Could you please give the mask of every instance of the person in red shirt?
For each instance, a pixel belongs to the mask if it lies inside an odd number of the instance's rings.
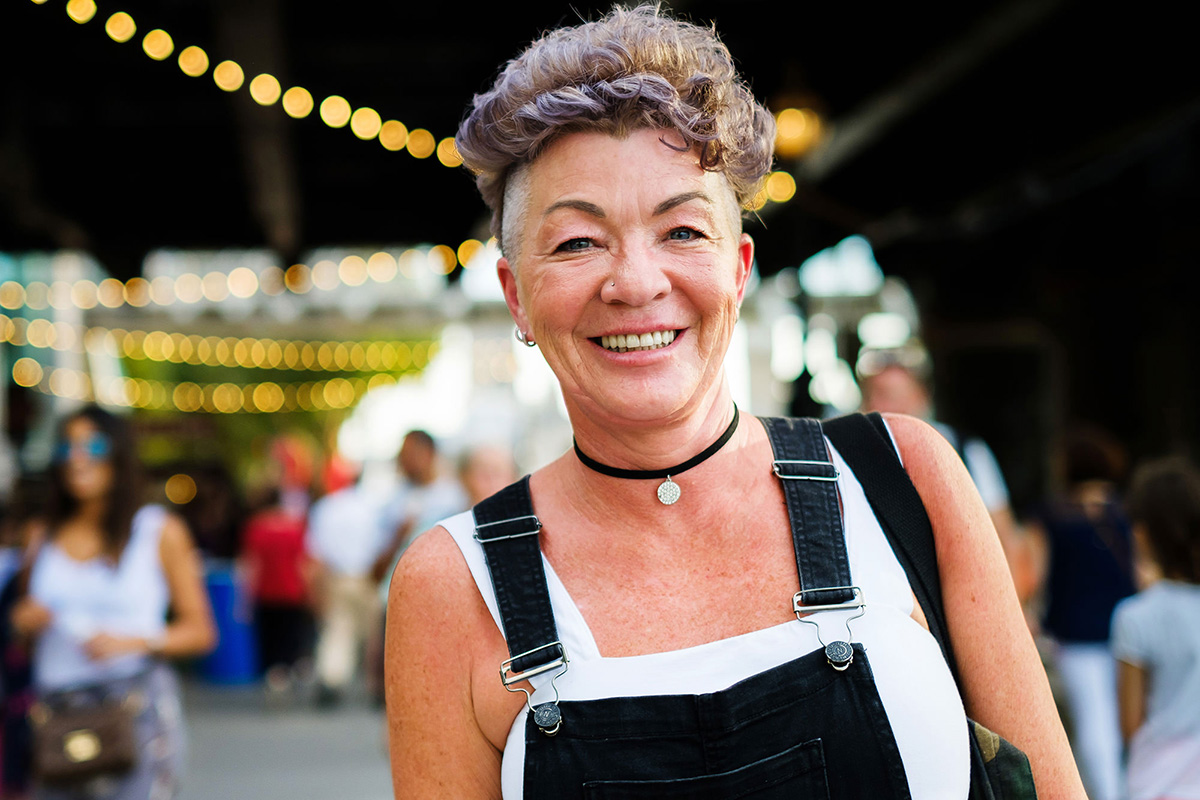
[[[311,658],[314,636],[311,583],[312,563],[305,546],[305,518],[281,505],[279,490],[271,491],[266,503],[246,521],[242,541],[242,565],[254,604],[254,617],[260,657],[268,691],[277,694],[287,691],[295,681],[311,670]]]

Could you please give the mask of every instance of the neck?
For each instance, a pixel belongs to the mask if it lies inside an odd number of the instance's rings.
[[[572,411],[571,416],[577,447],[594,460],[610,467],[635,470],[659,470],[684,462],[700,453],[722,435],[732,420],[734,405],[724,385],[702,409],[685,411],[673,419],[639,422],[617,420],[601,422],[589,415]],[[591,472],[585,467],[575,459],[579,468]]]
[[[105,518],[108,508],[108,504],[106,498],[95,498],[84,500],[79,502],[74,515],[78,520],[98,525],[102,524]]]

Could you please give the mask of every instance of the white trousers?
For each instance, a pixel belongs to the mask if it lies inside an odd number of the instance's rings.
[[[1057,643],[1054,652],[1065,701],[1071,718],[1071,741],[1075,758],[1091,800],[1121,800],[1125,796],[1122,760],[1123,745],[1120,731],[1117,695],[1117,664],[1106,643]]]
[[[327,603],[321,623],[316,655],[316,673],[322,684],[333,689],[344,689],[351,681],[359,664],[364,646],[371,637],[378,636],[382,611],[376,584],[367,576],[333,575],[329,577]]]

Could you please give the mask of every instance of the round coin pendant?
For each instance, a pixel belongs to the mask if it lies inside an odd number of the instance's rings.
[[[561,711],[555,703],[544,703],[534,708],[533,713],[534,722],[546,735],[552,736],[557,733],[562,720]]]
[[[838,671],[845,671],[853,661],[853,648],[849,643],[842,641],[834,641],[825,647],[825,654],[829,665]]]
[[[675,483],[668,476],[665,481],[658,486],[657,491],[657,496],[660,502],[665,505],[672,505],[680,499],[681,491],[680,487]]]

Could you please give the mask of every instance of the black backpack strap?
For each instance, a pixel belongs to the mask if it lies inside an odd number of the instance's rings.
[[[961,685],[947,626],[932,528],[921,498],[899,459],[886,426],[878,412],[867,415],[853,414],[822,422],[822,429],[862,485],[866,497],[908,578],[909,582],[957,683]]]
[[[854,600],[844,534],[836,487],[837,472],[831,461],[819,423],[811,419],[785,418],[762,418],[775,455],[773,470],[782,482],[791,527],[801,591],[795,601],[800,606],[840,604]]]
[[[565,649],[559,640],[551,606],[538,536],[542,526],[534,512],[529,487],[529,475],[474,506],[475,539],[482,544],[511,658],[502,666],[502,677],[507,685],[562,666],[566,661]]]

